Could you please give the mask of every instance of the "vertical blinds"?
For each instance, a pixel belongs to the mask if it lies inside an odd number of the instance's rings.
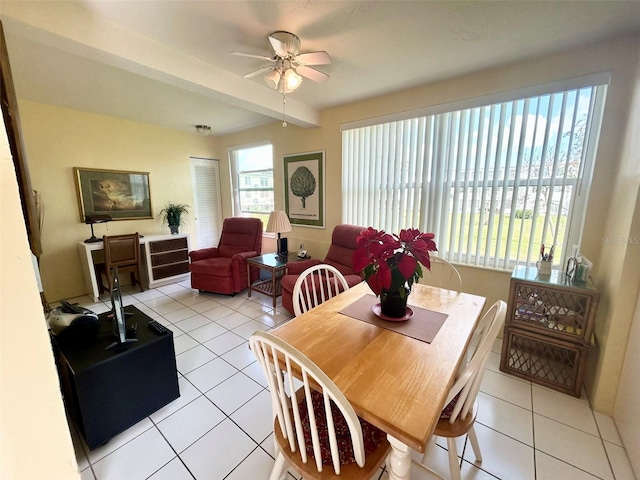
[[[553,245],[556,262],[561,261],[571,242],[579,245],[606,91],[606,85],[591,85],[562,91],[373,125],[343,130],[343,221],[396,233],[402,228],[412,227],[435,233],[440,256],[450,261],[508,270],[518,263],[529,263],[537,260],[541,244]]]

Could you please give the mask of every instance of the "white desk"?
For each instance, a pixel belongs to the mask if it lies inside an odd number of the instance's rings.
[[[184,280],[189,277],[188,264],[189,238],[188,234],[144,235],[140,240],[142,261],[141,276],[144,276],[140,280],[147,289]],[[92,243],[78,242],[78,248],[81,260],[87,293],[93,296],[94,301],[99,301],[99,289],[94,260],[94,255],[103,253],[103,241]]]

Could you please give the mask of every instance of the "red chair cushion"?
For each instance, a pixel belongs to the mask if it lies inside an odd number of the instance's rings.
[[[441,414],[440,419],[450,419],[453,413],[453,411],[458,400],[460,394],[459,392],[443,410]]]
[[[332,400],[331,407],[340,459],[341,464],[355,463],[351,438],[346,420]],[[324,398],[322,394],[313,390],[311,396],[320,443],[322,464],[332,465],[327,422],[324,410]],[[365,455],[374,452],[386,438],[386,434],[382,431],[359,417],[363,435]],[[309,416],[304,397],[299,404],[307,454],[314,457]]]

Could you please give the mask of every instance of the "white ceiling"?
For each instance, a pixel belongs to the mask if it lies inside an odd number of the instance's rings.
[[[291,31],[301,37],[301,52],[327,50],[334,62],[330,65],[316,67],[332,76],[325,85],[305,79],[301,87],[286,98],[287,121],[306,127],[319,125],[319,110],[522,59],[601,40],[621,34],[640,32],[640,1],[241,1],[95,1],[0,1],[0,17],[3,21],[17,97],[193,132],[196,124],[210,125],[214,134],[223,134],[282,119],[282,96],[265,85],[261,75],[248,80],[242,76],[268,63],[262,60],[229,55],[233,51],[272,56],[267,36],[277,30]]]

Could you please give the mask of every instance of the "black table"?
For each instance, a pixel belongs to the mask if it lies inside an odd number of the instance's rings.
[[[128,326],[137,323],[137,342],[125,344],[106,349],[114,340],[111,319],[105,319],[101,324],[95,339],[73,345],[60,345],[53,339],[54,347],[66,405],[84,437],[90,449],[97,447],[180,396],[178,385],[173,336],[172,332],[159,336],[148,329],[148,322],[152,319],[133,306],[126,306],[125,311],[132,314],[126,320]]]

